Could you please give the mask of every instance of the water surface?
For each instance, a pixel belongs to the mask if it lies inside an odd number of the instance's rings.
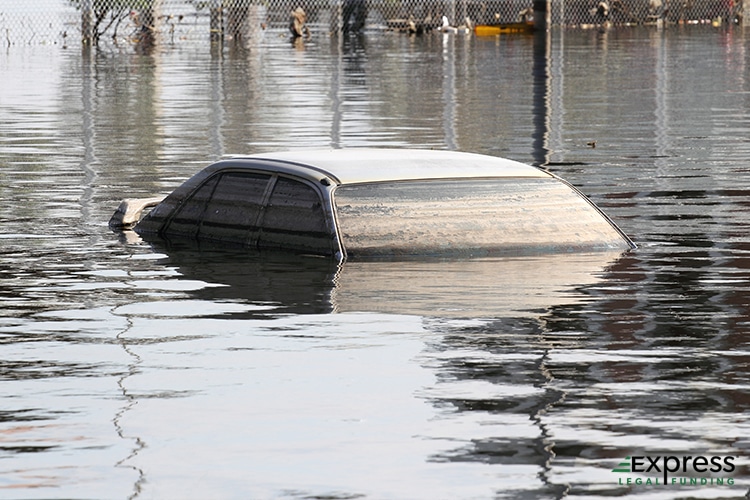
[[[12,46],[0,53],[0,333],[1,343],[0,496],[7,498],[539,498],[633,496],[644,498],[737,498],[748,492],[750,277],[750,170],[750,77],[747,36],[742,28],[689,28],[554,32],[540,60],[531,37],[483,38],[373,34],[341,40],[319,34],[303,44],[291,44],[282,33],[268,32],[250,48],[168,47],[151,55],[135,55],[127,47],[88,52],[45,46]],[[325,260],[219,253],[209,249],[152,248],[132,236],[110,233],[106,223],[121,198],[163,194],[221,155],[291,148],[362,146],[461,149],[544,165],[588,193],[640,246],[624,255],[584,255],[472,261],[350,262],[340,268]],[[736,456],[735,486],[627,486],[611,471],[629,455]]]

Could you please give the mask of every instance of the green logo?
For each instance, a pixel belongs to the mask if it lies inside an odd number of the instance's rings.
[[[631,463],[630,461],[631,457],[627,456],[625,460],[621,462],[613,469],[612,468],[612,472],[619,473],[630,473],[631,471]]]

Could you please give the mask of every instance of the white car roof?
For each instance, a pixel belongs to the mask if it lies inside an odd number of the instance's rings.
[[[313,168],[337,180],[341,184],[353,184],[397,180],[456,178],[513,178],[552,177],[550,174],[538,168],[508,159],[463,152],[435,150],[403,149],[376,149],[355,148],[342,150],[331,149],[325,150],[296,150],[256,154],[234,158],[240,158],[269,160]]]

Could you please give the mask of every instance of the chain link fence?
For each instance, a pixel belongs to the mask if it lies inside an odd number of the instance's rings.
[[[389,30],[417,33],[440,29],[445,15],[452,26],[520,23],[531,20],[533,0],[36,0],[32,2],[17,0],[0,0],[0,36],[8,46],[16,44],[40,44],[102,43],[131,44],[146,48],[160,43],[165,44],[228,41],[250,42],[265,30],[282,30],[292,36],[307,36],[311,33],[342,33],[362,31]],[[742,22],[744,0],[548,0],[552,25],[568,27],[590,27],[606,25],[658,25],[710,23],[715,25]]]

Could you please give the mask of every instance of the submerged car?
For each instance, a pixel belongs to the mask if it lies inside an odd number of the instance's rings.
[[[590,200],[570,184],[545,170],[506,159],[464,152],[398,149],[352,149],[344,150],[278,152],[228,158],[206,167],[163,199],[124,200],[111,219],[110,226],[117,229],[133,228],[144,240],[194,240],[259,249],[281,249],[302,253],[328,255],[340,260],[361,257],[519,255],[598,250],[629,250],[636,245]]]

